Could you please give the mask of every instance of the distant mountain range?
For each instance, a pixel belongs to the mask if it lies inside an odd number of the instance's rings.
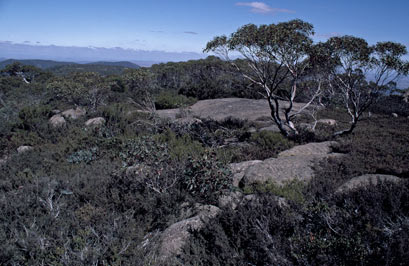
[[[71,65],[75,65],[83,67],[89,65],[113,66],[135,69],[140,68],[140,66],[131,62],[126,61],[112,62],[106,62],[104,61],[85,63],[66,62],[49,60],[33,59],[6,59],[8,60],[1,61],[0,64],[0,69],[5,67],[5,66],[13,63],[18,61],[19,62],[24,65],[30,65],[43,69],[48,69],[61,66]]]
[[[4,68],[4,67],[17,61],[24,65],[31,65],[37,67],[41,69],[46,70],[58,75],[64,75],[75,72],[96,72],[102,75],[106,75],[121,74],[126,69],[137,69],[141,67],[131,62],[124,61],[116,62],[107,62],[103,61],[87,63],[61,62],[59,61],[47,60],[29,59],[25,60],[9,59],[0,62],[0,69]]]
[[[112,48],[90,47],[61,46],[51,45],[42,45],[20,44],[7,41],[0,41],[0,58],[29,59],[37,59],[74,62],[78,63],[83,62],[108,61],[128,61],[143,66],[148,66],[157,63],[173,61],[174,62],[205,58],[205,54],[190,52],[177,52],[155,51],[150,51],[130,49],[126,49],[118,47]]]

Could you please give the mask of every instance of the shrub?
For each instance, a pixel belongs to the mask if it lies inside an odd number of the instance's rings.
[[[23,129],[28,130],[35,130],[39,128],[40,126],[45,124],[45,122],[48,122],[48,119],[51,114],[52,108],[48,105],[34,105],[36,106],[31,106],[25,107],[21,109],[18,115],[21,121],[20,127]]]
[[[169,109],[185,107],[192,105],[198,100],[194,98],[182,95],[178,95],[177,93],[169,91],[162,91],[156,96],[155,101],[155,105],[156,109],[160,110],[161,109]]]

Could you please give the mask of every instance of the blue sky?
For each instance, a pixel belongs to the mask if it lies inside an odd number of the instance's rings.
[[[118,47],[147,50],[176,51],[189,51],[200,52],[215,35],[229,34],[246,23],[269,24],[299,18],[313,24],[316,32],[315,40],[324,40],[330,36],[347,34],[365,38],[370,43],[381,41],[394,41],[409,46],[409,0],[374,1],[360,0],[309,1],[291,0],[282,1],[204,0],[131,0],[84,0],[80,1],[74,0],[0,0],[0,41],[6,41],[44,45]]]

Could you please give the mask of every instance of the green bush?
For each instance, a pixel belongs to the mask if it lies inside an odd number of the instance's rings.
[[[33,106],[28,106],[21,109],[18,115],[21,121],[20,127],[23,129],[28,130],[33,130],[37,129],[42,125],[43,125],[48,122],[48,119],[52,113],[52,109],[51,106],[47,105],[37,105]]]
[[[265,184],[258,184],[242,188],[245,194],[264,193],[270,193],[279,197],[281,197],[299,204],[305,203],[304,189],[305,191],[305,183],[299,180],[291,180],[281,185],[273,182],[269,182]]]
[[[161,91],[155,98],[155,105],[156,109],[160,110],[161,109],[169,109],[185,107],[192,105],[196,102],[197,102],[197,99],[192,97],[187,97],[183,95],[178,95],[177,93],[169,91]]]

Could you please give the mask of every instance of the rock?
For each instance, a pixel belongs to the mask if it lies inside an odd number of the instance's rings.
[[[250,127],[247,132],[250,133],[256,133],[257,131],[257,129],[253,127]]]
[[[65,118],[69,118],[75,120],[85,115],[86,114],[86,110],[82,108],[78,107],[74,110],[75,109],[69,109],[61,113]]]
[[[53,115],[49,120],[49,124],[50,123],[52,127],[57,128],[62,127],[66,125],[66,121],[63,116],[59,115],[61,114],[55,114],[57,115]]]
[[[236,179],[242,178],[239,182],[239,187],[243,188],[244,187],[252,184],[272,182],[277,184],[282,185],[289,181],[296,179],[303,181],[309,181],[314,175],[313,167],[315,163],[326,158],[342,155],[332,152],[331,146],[337,142],[323,142],[321,143],[311,143],[294,147],[286,151],[280,153],[277,158],[271,158],[249,166],[243,171],[234,173]]]
[[[232,163],[229,165],[231,169],[233,176],[233,186],[238,187],[240,182],[244,175],[244,172],[249,166],[263,162],[260,160],[253,160],[251,161],[246,161],[238,163]]]
[[[187,242],[191,236],[191,230],[199,230],[204,227],[205,223],[209,221],[212,218],[216,217],[221,211],[218,207],[210,205],[205,205],[200,207],[200,211],[198,215],[178,222],[172,225],[165,230],[162,235],[161,239],[161,243],[159,249],[159,259],[162,261],[166,261],[170,259],[174,256],[181,254],[182,248]]]
[[[334,141],[325,141],[327,142],[314,143],[310,143],[303,145],[296,146],[288,150],[282,152],[278,154],[278,157],[299,156],[297,155],[326,155],[332,152],[332,146],[336,145],[338,143]]]
[[[203,123],[202,120],[201,120],[197,118],[191,117],[184,117],[182,118],[178,118],[173,122],[183,125],[188,125],[197,124],[195,123],[199,124]]]
[[[264,127],[259,129],[259,131],[267,131],[276,132],[280,132],[279,128],[275,125],[271,125],[273,126]]]
[[[323,124],[331,126],[336,126],[337,123],[336,120],[332,119],[320,119],[316,122],[319,124]]]
[[[221,196],[218,201],[218,206],[221,208],[227,208],[236,209],[243,199],[243,195],[241,192],[237,191],[235,192],[230,192],[229,194]]]
[[[391,117],[397,118],[399,116],[397,115],[399,114],[395,113],[390,114],[393,116]]]
[[[105,124],[106,122],[106,120],[102,117],[98,117],[90,119],[85,122],[85,126],[89,127],[92,126],[97,127]]]
[[[26,152],[29,151],[33,150],[33,147],[31,146],[21,146],[17,148],[18,155],[19,154],[21,154]]]
[[[239,183],[239,187],[243,188],[252,184],[272,182],[281,185],[290,180],[296,179],[305,181],[310,180],[313,176],[314,172],[312,168],[315,162],[315,156],[295,156],[291,157],[272,158],[265,160],[258,164],[251,166],[245,170],[242,178]]]
[[[345,183],[336,190],[337,193],[343,193],[348,192],[352,190],[370,185],[376,185],[380,182],[390,181],[391,182],[397,183],[401,181],[402,180],[398,177],[391,175],[371,174],[367,174],[361,176],[355,177]]]
[[[53,114],[57,114],[61,113],[61,111],[57,109],[55,109],[50,112]]]
[[[259,118],[264,117],[268,120],[269,125],[271,125],[271,111],[267,100],[263,99],[255,100],[256,99],[233,98],[222,98],[218,99],[201,100],[189,107],[190,116],[201,118],[210,118],[219,121],[224,120],[229,117],[247,120],[251,122],[261,122]],[[177,107],[176,109],[158,110],[156,112],[160,118],[169,118],[173,120],[175,119],[180,111]],[[294,113],[304,106],[304,103],[294,103],[293,109]],[[287,102],[280,101],[280,108],[287,108]],[[280,116],[283,114],[280,110]],[[261,127],[267,126],[266,124]]]

